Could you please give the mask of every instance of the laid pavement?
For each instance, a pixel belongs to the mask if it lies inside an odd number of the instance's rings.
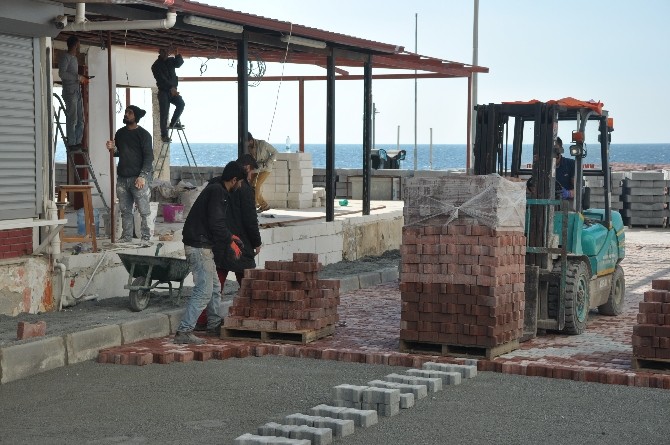
[[[228,341],[210,337],[204,346],[173,345],[170,335],[178,322],[180,310],[165,311],[140,319],[97,328],[0,348],[0,381],[4,383],[47,370],[96,358],[98,350],[105,348],[108,353],[100,356],[101,360],[112,363],[144,364],[162,362],[273,355],[398,366],[420,366],[435,356],[399,353],[400,297],[396,276],[389,270],[377,272],[378,280],[367,273],[346,278],[341,282],[352,287],[341,290],[340,323],[333,335],[305,345],[286,344],[282,345],[243,341]],[[627,257],[622,264],[626,275],[626,309],[619,317],[606,317],[592,312],[586,333],[578,336],[547,335],[522,343],[519,349],[490,360],[479,360],[479,370],[581,381],[670,389],[670,375],[633,369],[631,337],[643,291],[650,289],[652,279],[670,278],[670,238],[668,230],[637,230],[627,231]],[[438,361],[460,363],[463,359],[439,356]],[[169,351],[178,351],[170,358]]]

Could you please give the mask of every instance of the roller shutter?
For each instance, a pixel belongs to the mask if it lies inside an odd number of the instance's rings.
[[[0,34],[0,220],[36,217],[39,213],[38,199],[41,199],[41,185],[43,180],[40,167],[41,157],[38,148],[41,126],[36,116],[41,116],[39,90],[36,76],[38,63],[35,51],[37,39]]]

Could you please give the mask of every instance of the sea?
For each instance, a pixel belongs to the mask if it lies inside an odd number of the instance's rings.
[[[189,147],[173,142],[171,149],[170,164],[175,167],[188,165],[186,153],[192,152],[192,158],[198,166],[223,166],[228,162],[237,158],[237,143],[190,143],[190,152]],[[460,170],[466,168],[466,144],[425,144],[418,144],[416,151],[417,163],[416,170]],[[656,143],[658,144],[610,144],[610,162],[637,164],[670,164],[670,144]],[[362,144],[335,144],[335,168],[362,168]],[[396,144],[377,144],[376,148],[393,153],[399,149],[406,151],[405,159],[400,161],[400,169],[414,170],[414,145],[401,144],[399,148]],[[326,160],[326,144],[305,144],[305,152],[312,154],[312,163],[314,168],[325,168]],[[599,146],[593,146],[583,162],[600,165]],[[57,146],[55,158],[56,162],[66,162],[65,148],[60,141]],[[286,147],[284,143],[273,143],[279,152],[296,152],[296,145]],[[522,164],[530,164],[532,160],[532,146],[524,149]],[[508,155],[511,161],[511,145]]]

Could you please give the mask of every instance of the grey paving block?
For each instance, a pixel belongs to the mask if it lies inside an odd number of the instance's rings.
[[[144,318],[127,322],[120,325],[122,336],[122,344],[126,344],[149,338],[156,338],[166,336],[170,334],[170,324],[168,316],[161,314],[157,314]]]
[[[463,378],[473,378],[477,376],[477,362],[475,359],[473,364],[450,364],[444,363],[428,362],[423,364],[423,369],[440,371],[449,372],[459,372]]]
[[[413,407],[415,404],[415,398],[413,393],[402,393],[400,396],[400,403],[399,405],[401,409],[407,409]]]
[[[397,374],[393,373],[388,375],[384,377],[387,381],[392,382],[411,384],[424,384],[427,388],[428,392],[436,392],[442,390],[442,380],[438,378],[430,378],[413,376]]]
[[[397,389],[400,391],[401,395],[409,393],[413,395],[416,400],[422,399],[427,396],[427,386],[422,384],[407,384],[403,383],[391,382],[380,380],[369,381],[367,385],[372,386],[386,388]]]
[[[399,272],[397,267],[393,267],[389,268],[381,269],[380,273],[381,277],[381,281],[382,283],[386,283],[395,281],[399,279]]]
[[[425,369],[410,369],[406,371],[409,375],[420,377],[440,378],[444,385],[459,385],[461,382],[461,376],[460,372],[452,372],[435,370]]]
[[[362,392],[362,402],[370,404],[370,403],[377,404],[395,404],[399,403],[400,399],[400,390],[396,389],[376,387],[369,387]]]
[[[351,291],[360,289],[360,284],[358,276],[354,275],[354,276],[339,277],[340,283],[340,294],[346,293]]]
[[[248,433],[237,437],[234,441],[234,445],[262,445],[266,444],[273,445],[309,445],[311,444],[309,440],[292,439],[283,437],[271,436],[261,436]]]
[[[356,402],[348,400],[333,400],[332,405],[338,407],[343,407],[361,409],[361,402]]]
[[[0,382],[2,384],[23,378],[66,365],[66,352],[64,339],[61,337],[49,337],[25,343],[0,348]]]
[[[351,408],[346,408],[331,406],[322,404],[310,409],[313,414],[319,416],[326,416],[346,420],[353,420],[356,426],[368,427],[377,423],[378,419],[377,412],[373,410],[367,410]]]
[[[318,428],[327,428],[331,429],[335,437],[345,437],[354,433],[355,425],[353,420],[348,420],[330,417],[306,415],[305,414],[297,413],[285,417],[286,423],[292,425],[303,425],[312,426]]]
[[[666,179],[664,172],[637,171],[629,172],[628,177],[632,180],[662,180]]]
[[[327,445],[333,443],[333,434],[331,429],[327,428],[317,428],[305,425],[284,425],[273,422],[270,422],[258,428],[257,434],[261,436],[274,436],[294,439],[309,440],[312,445]]]
[[[369,387],[365,386],[361,386],[344,384],[333,387],[332,391],[333,399],[338,400],[348,401],[359,402],[361,401],[363,391]]]
[[[122,339],[120,325],[106,325],[87,330],[64,335],[64,339],[67,353],[67,364],[73,364],[97,358],[100,349],[121,345]]]

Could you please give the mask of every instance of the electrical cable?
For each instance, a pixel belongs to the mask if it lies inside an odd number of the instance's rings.
[[[266,140],[270,140],[272,130],[277,108],[279,96],[281,88],[283,81],[284,71],[289,52],[290,38],[292,34],[292,23],[290,24],[289,37],[286,43],[286,47],[284,59],[282,63],[282,69],[278,86],[277,91],[273,113],[269,130],[268,135]]]

